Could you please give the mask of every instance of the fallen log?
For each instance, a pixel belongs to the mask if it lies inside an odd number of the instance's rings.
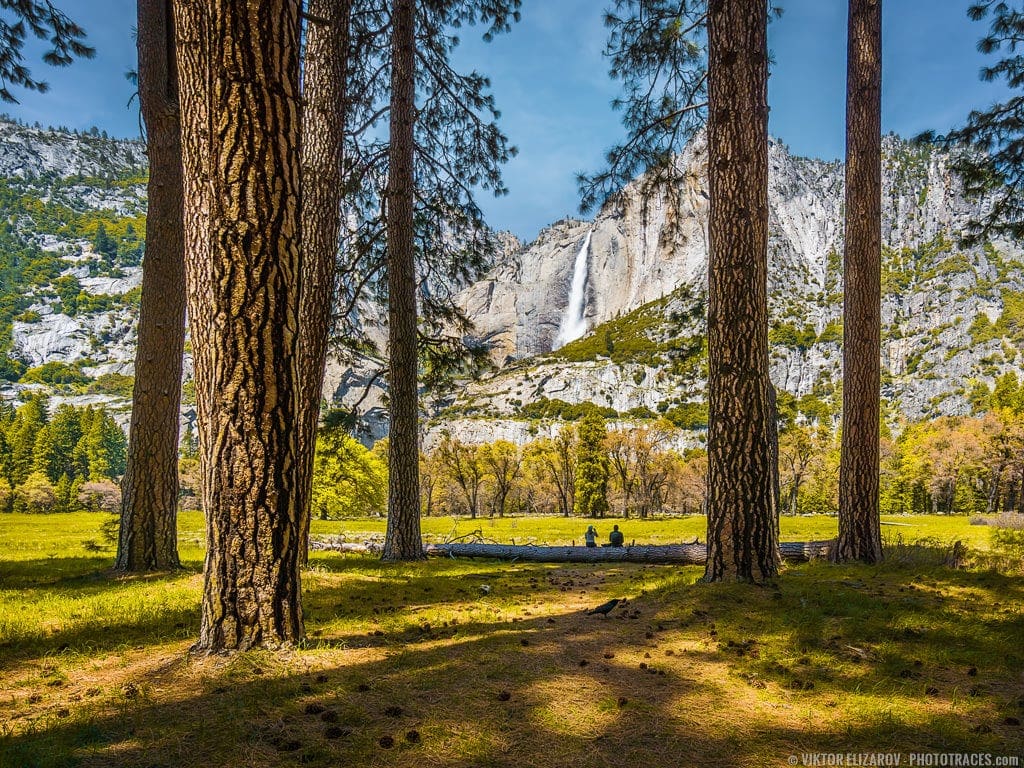
[[[625,562],[663,564],[682,564],[701,565],[706,562],[707,552],[706,544],[700,543],[665,545],[637,545],[625,547],[529,546],[476,543],[427,544],[425,551],[428,556],[447,557],[485,558],[534,562]],[[780,547],[783,559],[790,562],[801,562],[816,558],[827,557],[832,540],[804,542],[783,542]]]

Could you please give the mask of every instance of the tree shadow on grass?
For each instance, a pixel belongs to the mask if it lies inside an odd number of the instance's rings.
[[[693,584],[699,570],[667,567],[517,566],[493,563],[378,566],[361,559],[341,558],[325,570],[357,579],[338,583],[312,575],[306,597],[312,642],[297,654],[252,653],[220,661],[192,660],[113,692],[99,705],[47,709],[32,727],[0,740],[0,764],[52,766],[334,766],[575,766],[782,765],[792,753],[880,751],[1019,753],[1024,747],[1021,729],[1000,721],[1014,713],[1021,686],[1021,579],[994,574],[886,565],[876,568],[811,564],[789,569],[774,587]],[[532,605],[565,599],[594,604],[624,594],[631,600],[608,618],[586,617],[579,611],[526,615]],[[469,618],[446,626],[437,618],[469,602]],[[339,619],[335,606],[357,606]],[[975,698],[963,692],[968,684],[981,689]],[[373,614],[385,603],[396,611]]]
[[[0,753],[27,766],[67,765],[129,767],[340,765],[363,766],[648,766],[706,765],[741,766],[784,764],[792,753],[866,751],[970,751],[1012,754],[1013,745],[994,734],[974,734],[956,715],[936,709],[908,717],[868,714],[845,722],[831,722],[801,714],[821,692],[734,685],[731,656],[714,648],[677,657],[663,654],[674,630],[650,631],[670,619],[659,612],[656,597],[636,600],[644,615],[639,621],[587,619],[576,613],[522,622],[466,626],[466,635],[444,644],[426,640],[349,656],[297,671],[300,659],[267,653],[237,656],[218,665],[205,661],[183,663],[153,684],[166,689],[177,681],[191,681],[188,689],[171,687],[173,701],[155,701],[143,682],[134,698],[120,700],[104,711],[42,722],[34,732],[0,740]],[[697,590],[701,606],[724,597],[720,590]],[[726,592],[730,598],[750,587]]]

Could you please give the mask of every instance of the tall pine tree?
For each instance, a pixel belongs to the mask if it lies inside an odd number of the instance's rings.
[[[299,564],[300,524],[296,438],[298,281],[300,243],[300,0],[271,0],[259,3],[236,0],[180,0],[174,4],[182,114],[188,300],[194,353],[204,511],[207,518],[207,552],[198,650],[209,652],[294,644],[303,638]]]
[[[307,27],[304,59],[301,169],[303,194],[302,209],[303,248],[300,271],[302,286],[300,299],[298,353],[299,390],[298,413],[299,509],[301,516],[300,557],[304,562],[307,554],[314,455],[328,342],[334,305],[335,267],[341,229],[341,218],[345,187],[344,168],[345,130],[349,121],[348,70],[352,0],[310,0],[307,7]]]
[[[502,193],[500,166],[513,152],[493,121],[498,116],[485,78],[477,73],[461,74],[452,67],[451,53],[458,41],[449,31],[464,24],[488,24],[486,37],[509,29],[511,21],[518,19],[519,0],[417,1],[368,4],[377,14],[361,14],[353,35],[361,64],[355,75],[361,107],[356,133],[368,136],[383,116],[391,122],[387,142],[360,141],[353,159],[360,193],[355,205],[361,225],[354,237],[354,259],[345,290],[348,310],[370,295],[385,298],[388,308],[388,392],[390,419],[389,460],[389,519],[384,551],[385,560],[423,558],[419,529],[419,398],[422,363],[424,387],[444,379],[447,372],[473,362],[463,345],[465,323],[453,301],[454,293],[482,264],[495,244],[472,195],[480,188]]]
[[[708,554],[705,581],[738,580],[762,582],[778,575],[777,425],[774,391],[769,378],[767,280],[768,203],[767,4],[764,0],[722,0],[710,4],[708,26],[708,154],[710,209],[709,225],[708,366],[709,427],[708,432]]]
[[[778,496],[777,433],[774,391],[768,375],[767,246],[768,213],[767,200],[767,38],[768,2],[764,0],[618,0],[605,20],[611,29],[607,51],[612,63],[612,74],[623,80],[624,94],[618,105],[623,108],[628,140],[609,152],[606,171],[579,178],[584,207],[602,201],[639,171],[648,171],[652,182],[672,183],[675,176],[673,157],[707,117],[710,218],[708,321],[709,374],[708,491],[708,557],[705,580],[765,580],[776,576],[778,559]]]
[[[122,487],[122,509],[115,569],[126,572],[177,568],[180,564],[177,551],[178,457],[182,364],[185,330],[185,289],[181,129],[175,51],[174,23],[170,0],[139,0],[137,34],[139,99],[146,132],[149,171],[146,240],[127,467]]]
[[[844,290],[843,403],[839,497],[839,536],[831,557],[840,562],[855,560],[872,563],[882,560],[879,508],[879,464],[881,276],[881,27],[882,19],[881,0],[849,0],[849,15]]]

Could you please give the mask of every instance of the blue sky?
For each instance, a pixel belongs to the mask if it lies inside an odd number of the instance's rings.
[[[605,39],[600,0],[523,0],[523,21],[510,33],[486,45],[473,30],[465,30],[457,62],[489,74],[502,116],[502,126],[521,153],[506,168],[507,197],[481,199],[491,225],[531,240],[543,226],[578,210],[574,172],[597,169],[605,151],[622,136],[618,116],[608,105],[617,92],[601,54]],[[884,0],[883,129],[910,136],[929,127],[940,131],[960,122],[971,108],[983,107],[1006,94],[999,86],[981,83],[976,76],[985,59],[974,48],[986,25],[966,19],[967,0]],[[799,155],[840,159],[844,151],[846,4],[843,0],[781,0],[786,13],[769,28],[770,45],[776,62],[770,83],[771,131]],[[130,0],[65,0],[59,4],[87,29],[97,58],[57,70],[30,60],[35,75],[45,77],[52,85],[49,94],[19,93],[20,105],[0,105],[0,110],[26,121],[84,129],[94,125],[116,136],[138,136],[137,110],[127,107],[133,89],[123,76],[134,64],[135,3]]]

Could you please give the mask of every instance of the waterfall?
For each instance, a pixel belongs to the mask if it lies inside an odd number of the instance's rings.
[[[588,260],[592,231],[588,231],[585,240],[576,256],[570,288],[569,299],[562,322],[554,342],[553,349],[557,349],[583,336],[587,330],[587,325],[584,315],[586,303],[586,285],[588,273]]]

